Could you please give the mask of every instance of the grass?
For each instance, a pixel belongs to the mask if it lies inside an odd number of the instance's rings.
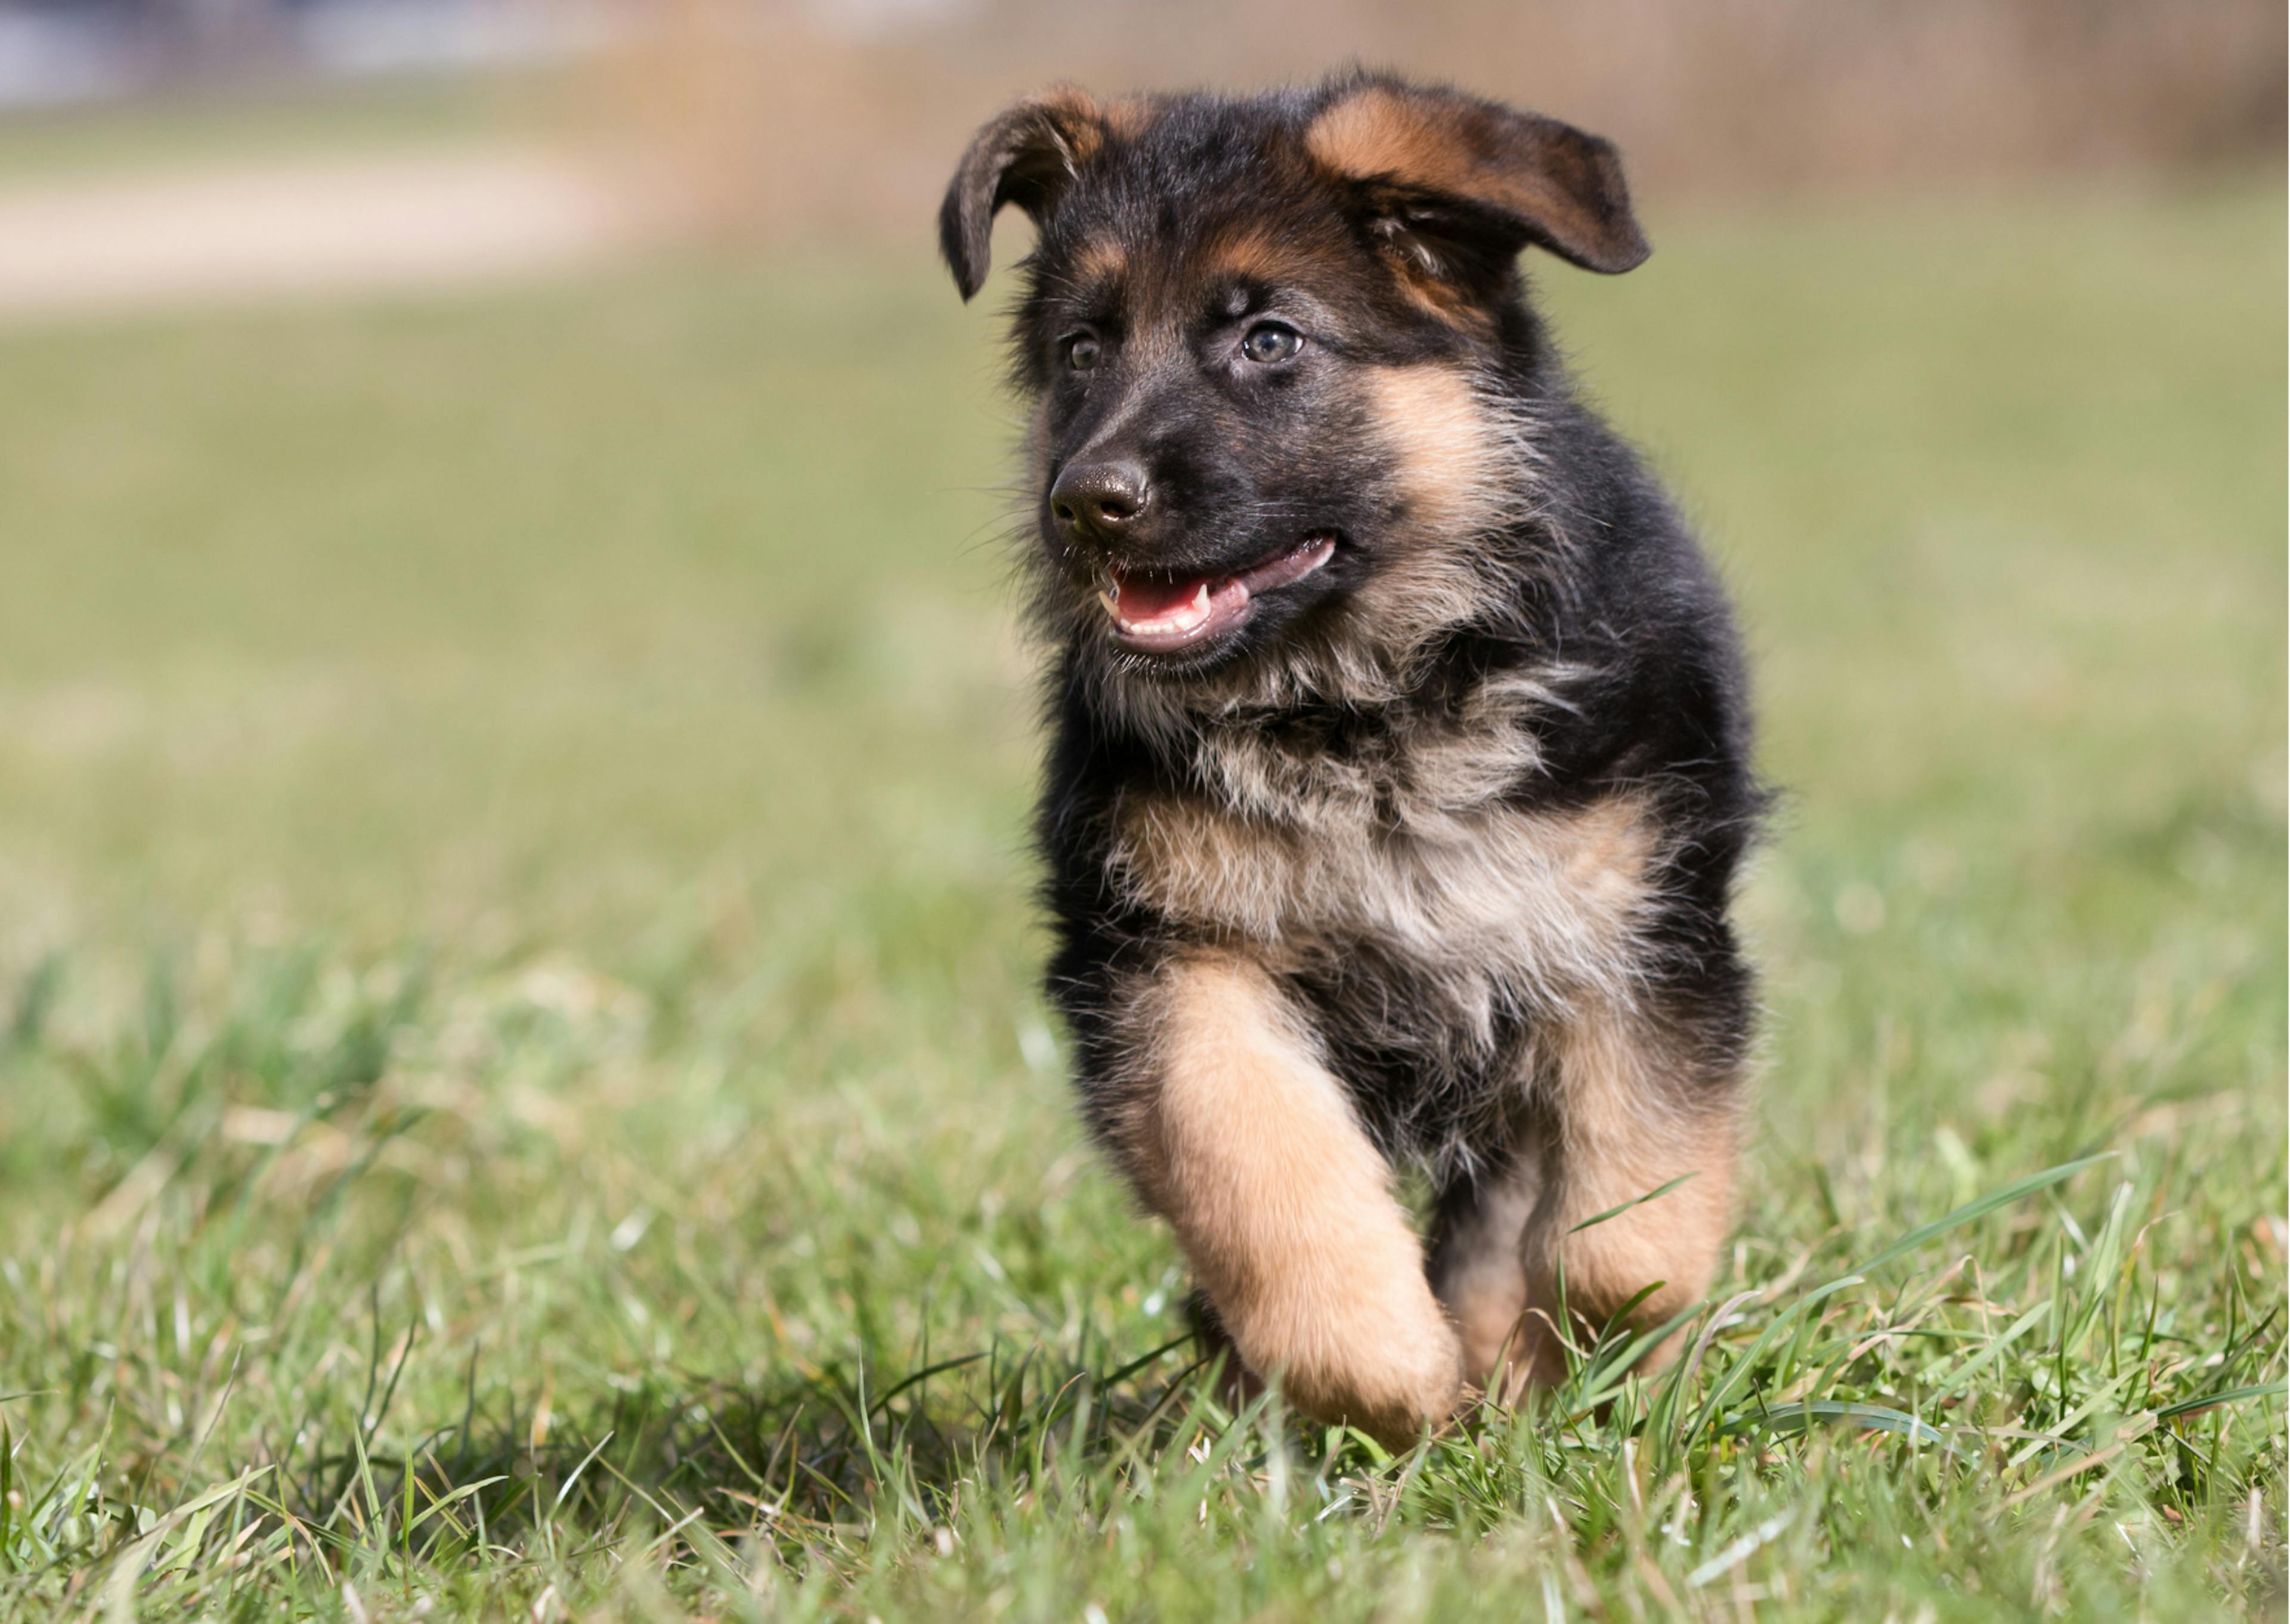
[[[1597,388],[1672,474],[1736,582],[1762,676],[1766,765],[1790,798],[1743,902],[1772,1006],[1761,1135],[1722,1284],[1677,1373],[1643,1384],[1598,1347],[1559,1392],[1393,1458],[1268,1409],[1227,1414],[1180,1340],[1181,1270],[1078,1139],[1040,1001],[1021,829],[1033,741],[993,536],[1004,433],[989,329],[920,263],[664,264],[520,294],[0,334],[0,1616],[390,1619],[2198,1619],[2278,1616],[2284,1604],[2285,890],[2282,200],[2254,184],[1681,221],[1629,279],[1541,278]]]

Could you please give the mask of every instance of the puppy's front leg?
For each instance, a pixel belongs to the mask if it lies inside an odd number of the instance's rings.
[[[1348,1422],[1389,1444],[1404,1444],[1447,1415],[1461,1393],[1461,1349],[1425,1279],[1421,1244],[1391,1188],[1391,1170],[1359,1126],[1342,1086],[1318,1058],[1296,1011],[1260,966],[1233,955],[1205,955],[1175,960],[1137,997],[1124,1022],[1142,1063],[1110,1115],[1114,1140],[1147,1202],[1170,1221],[1200,1284],[1244,1361],[1258,1374],[1279,1375],[1289,1400],[1317,1420]]]

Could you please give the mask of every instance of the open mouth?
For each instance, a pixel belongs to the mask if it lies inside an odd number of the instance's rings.
[[[1301,580],[1324,566],[1335,553],[1336,537],[1331,532],[1311,533],[1287,550],[1249,569],[1227,575],[1172,576],[1142,572],[1113,571],[1113,587],[1100,595],[1110,617],[1117,639],[1131,650],[1164,655],[1204,644],[1241,625],[1248,617],[1255,596]]]

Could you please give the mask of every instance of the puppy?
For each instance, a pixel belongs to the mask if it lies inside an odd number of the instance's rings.
[[[986,278],[996,212],[1014,203],[1038,229],[1013,315],[1014,380],[1029,405],[1031,617],[1051,648],[1050,747],[1037,826],[1056,944],[1047,984],[1071,1031],[1087,1121],[1146,1205],[1171,1224],[1221,1336],[1304,1412],[1401,1444],[1442,1420],[1469,1388],[1563,1378],[1567,1355],[1620,1321],[1645,1331],[1705,1292],[1729,1221],[1753,993],[1726,910],[1759,812],[1741,658],[1722,591],[1683,523],[1631,450],[1578,399],[1515,263],[1530,245],[1598,273],[1626,272],[1647,256],[1613,147],[1561,123],[1445,89],[1356,73],[1302,91],[1098,100],[1068,88],[1021,100],[977,132],[944,198],[941,244],[965,300]],[[1393,1183],[1403,1164],[1427,1168],[1437,1193],[1428,1255]]]

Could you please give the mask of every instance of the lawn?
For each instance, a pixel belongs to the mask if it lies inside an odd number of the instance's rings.
[[[1549,267],[1539,279],[1595,389],[1671,476],[1736,587],[1759,671],[1766,767],[1787,797],[1742,905],[1766,978],[1765,1104],[1736,1236],[1686,1369],[1641,1385],[1595,1348],[1567,1388],[1394,1458],[1267,1410],[1223,1412],[1181,1340],[1182,1278],[1166,1234],[1136,1220],[1071,1123],[1029,900],[1029,656],[1011,628],[995,327],[916,252],[869,260],[659,261],[516,292],[0,332],[0,1616],[925,1620],[2245,1619],[2285,1607],[2285,221],[2278,177],[2249,181],[1662,219],[1646,270],[1611,283]]]

